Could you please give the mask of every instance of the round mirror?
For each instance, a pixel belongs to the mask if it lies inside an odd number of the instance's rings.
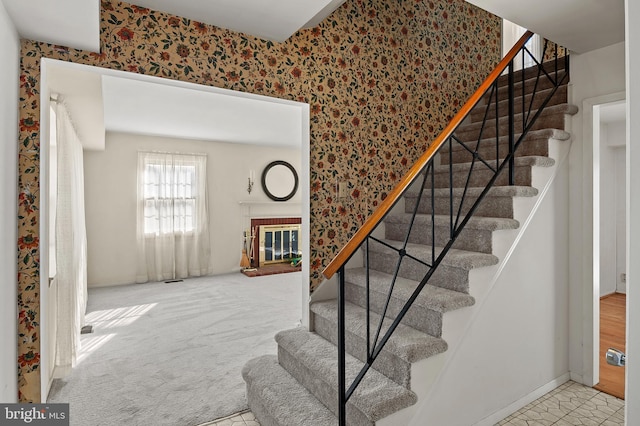
[[[298,176],[292,165],[284,161],[274,161],[266,166],[262,174],[262,186],[264,191],[271,200],[278,201],[287,201],[295,195],[298,185]]]

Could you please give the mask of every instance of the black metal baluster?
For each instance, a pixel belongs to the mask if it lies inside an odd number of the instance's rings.
[[[338,307],[338,386],[339,390],[338,395],[339,400],[338,415],[339,426],[346,426],[346,403],[345,384],[346,380],[345,375],[345,355],[346,351],[345,346],[345,296],[344,292],[345,284],[345,269],[343,265],[339,271]]]
[[[522,117],[522,133],[524,133],[525,123],[525,98],[526,92],[525,87],[526,83],[525,55],[529,52],[525,45],[522,49],[522,66],[521,73],[522,77],[521,88],[521,97],[522,107],[521,111]],[[531,98],[531,102],[533,102],[533,95]]]
[[[496,130],[495,128],[496,138],[496,167],[500,166],[499,165],[499,146],[500,140],[499,119],[498,121],[499,113],[499,91],[498,82],[496,81],[493,86],[495,89],[496,116],[495,124]]]
[[[430,164],[431,172],[431,212],[432,234],[432,243],[431,258],[431,262],[432,268],[435,261],[435,181],[434,183],[435,177],[435,168],[432,161]],[[450,162],[452,158],[451,151],[450,152]]]
[[[370,333],[370,280],[369,257],[369,238],[366,238],[365,243],[365,259],[366,281],[366,316],[367,350],[367,361],[369,361],[371,356]]]
[[[514,142],[514,84],[513,59],[508,66],[509,71],[508,74],[508,120],[509,156],[510,156],[509,160],[508,181],[509,185],[514,185],[515,177],[515,160],[513,156]]]
[[[454,201],[453,188],[453,178],[452,155],[452,139],[451,137],[448,139],[449,143],[449,156],[450,154],[449,163],[449,204],[450,226],[450,238],[452,238],[454,233],[453,216],[453,205]]]

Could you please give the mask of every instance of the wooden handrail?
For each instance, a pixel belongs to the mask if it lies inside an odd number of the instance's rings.
[[[498,78],[534,33],[527,31],[512,48],[469,99],[425,152],[410,169],[363,225],[353,236],[323,271],[324,276],[329,279],[346,263],[380,222],[413,182],[415,178],[432,159],[435,154],[476,105],[485,93]]]

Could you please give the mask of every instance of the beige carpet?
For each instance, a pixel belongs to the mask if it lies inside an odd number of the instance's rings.
[[[295,273],[249,278],[239,273],[230,275],[188,279],[181,283],[154,283],[90,289],[87,322],[94,326],[94,333],[81,336],[83,348],[78,364],[68,378],[54,381],[48,402],[70,402],[71,426],[126,425],[157,425],[190,426],[213,420],[247,409],[244,384],[241,375],[241,367],[250,359],[261,355],[277,353],[274,335],[277,331],[295,326],[301,315],[301,273]]]

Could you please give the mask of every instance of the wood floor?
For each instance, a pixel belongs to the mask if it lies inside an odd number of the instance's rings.
[[[618,349],[624,352],[626,349],[625,341],[626,321],[626,294],[615,293],[611,295],[603,297],[600,301],[600,355],[599,359],[600,371],[600,381],[594,388],[598,390],[620,398],[624,400],[625,382],[625,368],[612,366],[607,363],[605,357],[606,350],[611,347]]]

